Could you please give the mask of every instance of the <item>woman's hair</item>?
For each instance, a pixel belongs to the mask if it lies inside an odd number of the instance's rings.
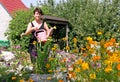
[[[44,15],[41,9],[37,7],[36,7],[33,12],[35,15],[35,12],[37,12],[42,15]]]

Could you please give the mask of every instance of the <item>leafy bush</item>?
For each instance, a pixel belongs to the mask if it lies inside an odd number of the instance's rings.
[[[23,49],[27,49],[25,48],[28,46],[29,40],[29,36],[21,38],[20,35],[23,31],[24,33],[26,29],[29,22],[32,21],[33,17],[32,14],[33,16],[32,12],[32,9],[28,11],[17,11],[15,15],[14,15],[12,20],[10,21],[9,28],[6,33],[6,36],[8,36],[8,40],[10,41],[10,46],[14,46],[21,45]]]

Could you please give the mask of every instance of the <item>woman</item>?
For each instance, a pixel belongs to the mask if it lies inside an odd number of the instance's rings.
[[[41,19],[41,18],[43,14],[42,10],[39,8],[35,8],[33,12],[34,14],[34,19],[31,23],[30,21],[29,24],[28,24],[26,32],[21,34],[21,37],[27,35],[31,33],[32,35],[30,39],[29,47],[28,52],[30,53],[31,61],[32,62],[36,61],[35,60],[36,55],[37,56],[36,52],[36,48],[34,44],[34,41],[37,41],[36,37],[34,35],[35,31],[39,29],[45,29],[47,36],[49,32],[49,29],[45,21],[44,23]]]

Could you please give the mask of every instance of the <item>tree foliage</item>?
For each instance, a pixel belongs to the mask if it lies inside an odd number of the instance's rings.
[[[84,43],[85,37],[91,36],[95,40],[99,41],[104,37],[105,41],[106,40],[113,37],[118,39],[116,40],[119,40],[120,33],[119,35],[120,29],[120,9],[119,4],[120,6],[120,0],[60,0],[60,2],[55,4],[55,0],[49,0],[40,5],[45,14],[49,14],[50,15],[59,17],[67,19],[69,22],[69,27],[71,28],[69,34],[69,40],[70,40],[74,37],[78,37],[78,38],[80,42],[78,43]],[[19,39],[19,34],[25,30],[27,26],[28,22],[32,20],[32,16],[31,12],[32,10],[28,11],[30,12],[20,12],[16,13],[16,15],[11,22],[10,25],[8,33],[7,33],[9,37],[13,44],[17,42]],[[101,32],[102,32],[102,36],[100,36],[96,33]]]
[[[51,9],[54,11],[50,13],[55,14],[59,17],[61,17],[67,19],[72,26],[72,30],[70,32],[69,37],[71,38],[76,36],[77,37],[81,40],[82,39],[84,39],[84,37],[91,36],[95,38],[93,39],[99,41],[101,40],[97,34],[98,32],[102,32],[103,37],[107,40],[108,39],[114,37],[118,39],[119,39],[120,23],[119,18],[120,20],[120,11],[119,13],[120,7],[119,8],[120,2],[120,0],[65,0],[61,0],[59,4],[58,4]],[[47,5],[46,6],[47,8]]]

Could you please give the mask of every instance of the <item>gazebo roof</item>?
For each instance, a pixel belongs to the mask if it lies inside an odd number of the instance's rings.
[[[43,20],[51,24],[66,25],[68,24],[68,21],[66,19],[53,16],[45,15],[43,15],[42,18]]]

